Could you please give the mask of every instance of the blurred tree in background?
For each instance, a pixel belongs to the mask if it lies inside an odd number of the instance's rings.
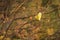
[[[0,40],[60,40],[60,0],[0,0]],[[35,19],[35,17],[40,11],[42,15],[42,16],[40,21]]]

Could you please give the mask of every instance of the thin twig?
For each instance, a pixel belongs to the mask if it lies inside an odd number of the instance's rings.
[[[57,9],[60,10],[60,7],[53,9],[48,12],[44,12],[46,13],[50,13],[53,12]]]
[[[16,13],[26,1],[27,0],[23,0],[25,1],[23,2],[18,6],[16,7],[18,8],[14,8],[11,12],[10,10],[11,15],[10,15],[11,17],[12,13]]]

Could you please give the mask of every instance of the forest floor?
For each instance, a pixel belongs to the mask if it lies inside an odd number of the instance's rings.
[[[52,0],[48,1],[48,4],[46,1],[42,0],[12,0],[14,1],[11,0],[10,3],[10,4],[7,8],[8,11],[7,12],[6,11],[7,15],[4,19],[4,14],[0,14],[0,40],[60,40],[60,4],[59,0],[51,1]],[[36,14],[37,16],[40,11],[42,15],[40,20],[38,20],[35,18]]]

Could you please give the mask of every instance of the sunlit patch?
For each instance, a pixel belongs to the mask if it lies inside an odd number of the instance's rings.
[[[53,35],[55,31],[54,30],[53,28],[48,28],[46,31],[48,35]]]
[[[35,19],[40,21],[41,20],[42,14],[40,11],[35,17]]]
[[[0,36],[0,40],[4,37],[5,36]]]

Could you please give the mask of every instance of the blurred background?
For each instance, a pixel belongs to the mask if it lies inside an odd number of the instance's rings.
[[[60,0],[0,0],[0,40],[60,40]],[[41,18],[41,20],[37,20],[35,19],[35,15],[37,15],[40,11],[42,15]]]

